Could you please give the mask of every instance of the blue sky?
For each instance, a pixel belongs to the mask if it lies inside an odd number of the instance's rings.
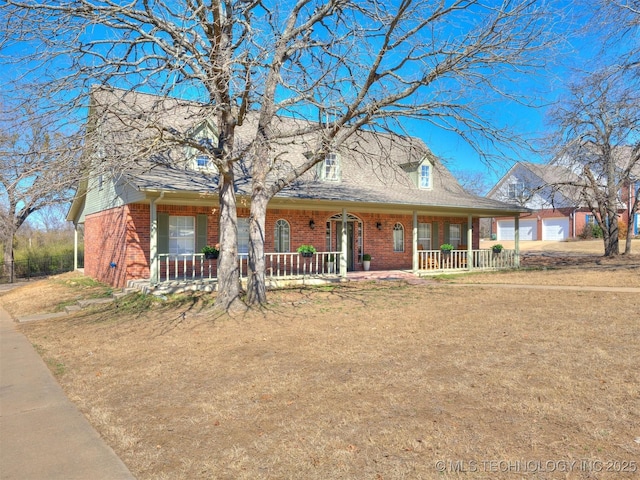
[[[515,151],[505,156],[503,161],[487,164],[483,162],[477,152],[461,138],[454,133],[435,127],[426,122],[406,121],[403,124],[408,134],[421,138],[437,156],[443,159],[454,172],[464,170],[484,173],[490,182],[495,182],[510,166],[515,160],[541,161],[542,158],[524,150]],[[562,91],[562,80],[567,78],[570,65],[589,64],[589,59],[595,56],[599,48],[597,42],[585,41],[578,35],[573,35],[570,42],[564,45],[562,56],[555,59],[556,66],[551,68],[547,76],[541,75],[535,78],[523,77],[519,79],[519,87],[522,92],[535,93],[538,98],[536,103],[552,103]],[[512,128],[528,138],[541,137],[545,131],[545,108],[527,107],[506,101],[495,103],[486,108],[486,114],[491,116],[497,123],[508,123]],[[560,36],[570,25],[560,21],[554,27]],[[568,0],[554,0],[558,4],[574,4]],[[6,77],[8,73],[5,69],[0,75]],[[570,17],[573,22],[576,17]],[[21,53],[16,51],[17,56]]]
[[[555,4],[568,7],[565,18],[559,18],[553,29],[561,39],[553,58],[549,58],[549,66],[547,71],[535,77],[525,76],[520,79],[519,92],[531,95],[538,107],[529,107],[506,101],[497,102],[485,111],[498,124],[506,122],[517,132],[535,143],[548,133],[546,116],[550,106],[562,96],[567,82],[576,76],[578,71],[590,68],[602,59],[602,45],[598,39],[594,37],[592,31],[587,31],[584,26],[588,21],[588,12],[581,6],[580,1],[560,0]],[[437,156],[443,159],[449,168],[455,171],[479,172],[485,175],[490,183],[494,183],[517,161],[545,162],[548,158],[522,148],[502,156],[503,160],[487,164],[470,145],[454,133],[444,131],[422,123],[410,122],[406,124],[408,133],[421,138]]]

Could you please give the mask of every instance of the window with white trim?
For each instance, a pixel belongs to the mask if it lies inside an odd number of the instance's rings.
[[[421,165],[419,173],[420,177],[420,188],[431,188],[431,165],[427,163]]]
[[[418,250],[432,250],[431,243],[431,223],[418,223]]]
[[[393,229],[393,252],[404,252],[404,228],[402,224],[396,223]]]
[[[520,200],[524,198],[525,187],[523,182],[517,182],[508,184],[508,199]]]
[[[457,249],[461,242],[461,225],[457,224],[450,224],[449,227],[449,243],[454,246],[455,249]]]
[[[248,254],[249,250],[249,218],[237,218],[237,236],[238,254]]]
[[[275,252],[290,252],[290,226],[288,222],[284,219],[280,219],[276,221],[275,228],[275,239],[274,237]]]
[[[330,153],[326,155],[326,156],[322,165],[322,169],[321,176],[323,180],[330,181],[340,181],[340,176],[339,172],[340,170],[340,163],[338,154],[334,153]]]
[[[196,158],[196,165],[198,168],[202,168],[207,169],[205,168],[210,168],[211,164],[211,163],[208,156],[206,155],[198,155]]]
[[[191,216],[169,216],[169,253],[173,255],[188,254],[193,254],[195,251],[195,217]]]

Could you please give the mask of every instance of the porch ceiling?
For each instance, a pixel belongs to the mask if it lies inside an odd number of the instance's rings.
[[[344,208],[353,212],[397,214],[398,215],[411,215],[415,210],[419,215],[442,216],[464,216],[471,215],[475,217],[515,216],[530,210],[520,207],[512,209],[445,205],[430,205],[391,203],[380,203],[296,198],[276,197],[269,202],[269,208],[322,211],[333,212],[340,211]],[[161,199],[159,191],[147,191],[147,200],[157,199],[157,204],[208,206],[214,207],[219,205],[217,193],[213,192],[207,194],[191,192],[165,192]],[[248,207],[250,203],[250,197],[238,195],[238,207]]]

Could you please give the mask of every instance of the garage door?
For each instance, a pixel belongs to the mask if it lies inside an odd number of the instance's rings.
[[[515,239],[515,224],[514,220],[501,220],[497,222],[497,240],[507,241]],[[520,240],[537,240],[537,220],[520,220],[519,225]]]
[[[551,240],[560,241],[565,240],[569,238],[569,218],[557,218],[555,219],[543,219],[542,232],[542,240]]]

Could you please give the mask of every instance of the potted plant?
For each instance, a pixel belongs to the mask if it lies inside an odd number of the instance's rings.
[[[504,247],[500,244],[496,244],[492,246],[492,250],[494,254],[500,254]]]
[[[217,259],[219,255],[219,244],[214,245],[216,246],[206,246],[202,248],[202,252],[204,255],[206,260],[207,259]]]
[[[370,267],[371,255],[369,254],[363,254],[363,258],[362,256],[363,262],[363,267],[365,271],[369,271]]]
[[[298,247],[297,252],[301,254],[302,257],[312,257],[315,252],[316,254],[316,248],[311,245],[300,245],[302,246]]]
[[[442,244],[440,247],[441,252],[444,257],[447,257],[451,255],[451,252],[454,248],[455,247],[451,244],[447,244]]]
[[[332,273],[334,272],[335,258],[334,254],[330,254],[327,258],[326,265],[326,269],[327,273]]]

